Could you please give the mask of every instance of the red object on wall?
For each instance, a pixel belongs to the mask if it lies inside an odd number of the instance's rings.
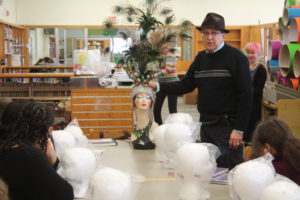
[[[113,23],[117,22],[116,21],[116,16],[111,16],[110,18],[109,16],[109,21]]]
[[[6,16],[10,16],[8,15],[10,14],[8,10],[6,10]]]

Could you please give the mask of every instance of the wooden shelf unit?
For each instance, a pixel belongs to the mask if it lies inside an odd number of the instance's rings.
[[[228,44],[241,50],[242,50],[245,45],[249,42],[250,34],[250,26],[227,26],[226,29],[230,31],[228,34],[225,34],[224,39],[224,41]],[[194,58],[198,53],[198,52],[203,50],[205,49],[202,42],[202,36],[200,31],[195,28],[194,29]]]
[[[69,78],[73,76],[74,75],[73,70],[73,66],[55,66],[42,65],[38,66],[1,66],[0,71],[0,83],[11,82],[27,83],[34,82],[41,82],[54,83],[61,82],[60,79],[65,78]],[[43,71],[42,73],[30,73],[30,69],[39,69]],[[54,71],[50,70],[55,70],[55,73]]]
[[[42,102],[53,108],[55,115],[55,121],[64,121],[67,114],[66,110],[58,106],[59,103],[67,101],[70,97],[70,83],[55,83],[57,84],[49,83],[32,83],[34,82],[26,83],[9,82],[5,83],[0,83],[0,98],[6,97],[15,100],[21,99],[26,100],[33,100]]]
[[[72,119],[77,118],[78,122],[84,133],[88,138],[100,138],[101,135],[106,138],[116,138],[124,136],[125,132],[131,133],[134,125],[133,118],[133,108],[130,96],[132,88],[104,89],[100,88],[98,89],[71,89],[71,112]]]
[[[56,66],[44,65],[40,65],[38,66],[2,66],[0,72],[1,73],[5,74],[12,73],[29,73],[30,69],[59,69],[59,72],[62,73],[66,71],[70,73],[73,73],[73,66]]]
[[[26,62],[25,56],[26,54],[26,28],[21,26],[14,25],[0,20],[0,64],[9,66],[16,65],[24,65]]]
[[[101,53],[103,53],[106,47],[110,47],[110,40],[108,39],[88,39],[88,49],[90,50],[99,49]]]

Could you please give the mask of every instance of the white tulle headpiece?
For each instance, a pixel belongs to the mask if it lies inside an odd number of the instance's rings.
[[[273,158],[271,154],[266,154],[265,156],[252,160],[243,163],[238,165],[230,171],[228,175],[228,179],[230,187],[230,193],[233,200],[237,200],[241,199],[246,200],[252,200],[261,199],[261,196],[264,189],[275,180],[275,174],[276,176],[275,170],[271,162]]]

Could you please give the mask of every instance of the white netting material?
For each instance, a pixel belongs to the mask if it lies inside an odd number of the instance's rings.
[[[110,200],[132,200],[135,195],[135,191],[136,193],[135,187],[132,182],[131,177],[129,174],[123,172],[116,169],[110,168],[104,168],[96,171],[91,180],[91,200],[97,200],[101,199]]]
[[[218,151],[217,147],[211,144],[191,143],[187,143],[180,147],[176,155],[176,167],[179,174],[183,177],[182,181],[182,185],[179,194],[180,199],[185,200],[205,200],[210,198],[210,194],[205,188],[205,187],[211,179],[213,174],[216,169],[216,159],[214,156],[216,155],[215,151]]]
[[[196,140],[198,137],[200,133],[200,129],[201,125],[200,122],[194,122],[193,119],[191,115],[187,113],[172,113],[174,114],[169,114],[166,119],[166,124],[178,123],[182,123],[187,125],[191,128],[192,134],[193,139]]]
[[[89,179],[90,179],[96,168],[96,157],[92,150],[85,148],[80,147],[76,147],[74,148],[69,148],[64,151],[61,157],[60,162],[61,165],[58,171],[58,174],[68,181],[72,186],[73,187],[74,195],[77,198],[83,198],[88,188]]]
[[[156,146],[156,150],[155,150],[157,154],[159,162],[165,162],[167,160],[165,151],[164,136],[167,125],[166,124],[162,124],[153,130],[153,135]]]
[[[300,200],[300,188],[297,184],[290,180],[286,178],[280,178],[280,180],[277,180],[269,185],[263,190],[261,200]]]
[[[71,148],[76,146],[76,142],[75,138],[70,132],[63,130],[59,130],[57,131],[53,131],[52,134],[53,137],[56,154],[59,160],[61,157],[63,153],[66,149]]]
[[[269,153],[266,156],[256,159],[248,161],[236,166],[233,170],[231,170],[228,176],[230,186],[230,190],[232,199],[236,200],[240,199],[247,200],[255,200],[260,199],[263,191],[265,187],[272,183],[275,179],[276,174],[271,162],[273,158]]]
[[[164,137],[165,151],[167,159],[165,163],[164,162],[164,167],[169,168],[174,168],[175,163],[175,157],[177,149],[179,149],[183,144],[196,142],[195,141],[192,136],[192,132],[189,126],[186,125],[182,123],[174,123],[170,124],[167,124],[166,131],[165,129]]]

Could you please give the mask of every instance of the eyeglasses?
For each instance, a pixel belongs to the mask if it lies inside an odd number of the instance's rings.
[[[218,32],[212,31],[214,32],[201,32],[202,36],[208,37],[210,35],[213,37],[215,37],[222,33],[223,32],[217,31]]]

